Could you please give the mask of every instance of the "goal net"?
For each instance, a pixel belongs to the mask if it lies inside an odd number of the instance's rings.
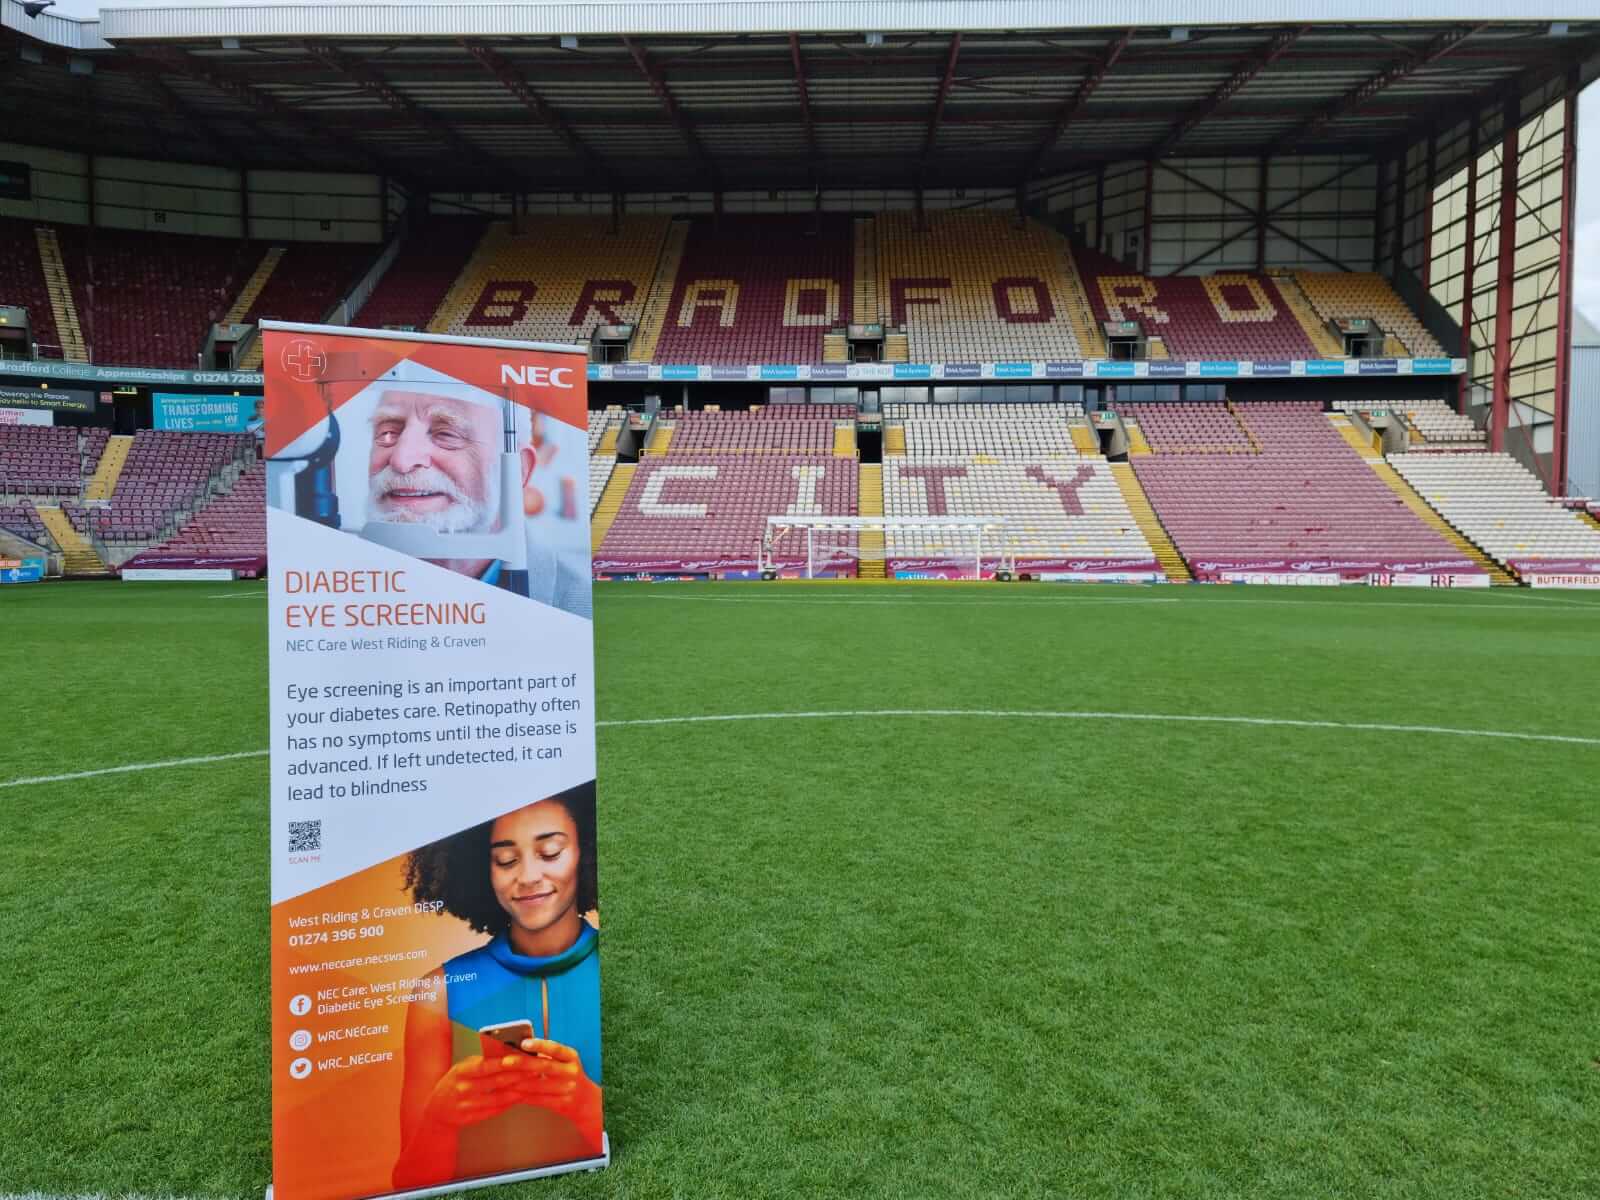
[[[762,573],[797,575],[808,578],[856,573],[866,564],[878,564],[889,578],[898,571],[952,578],[987,578],[1016,569],[1009,521],[1000,517],[768,516],[757,557]]]

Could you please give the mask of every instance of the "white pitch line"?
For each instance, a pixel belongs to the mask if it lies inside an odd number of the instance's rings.
[[[205,764],[252,758],[263,757],[270,753],[265,749],[116,766],[62,774],[0,781],[0,789],[68,781],[114,774],[128,773]]]
[[[877,709],[873,710],[830,710],[693,715],[596,721],[596,729],[792,720],[931,718],[1124,721],[1146,723],[1208,724],[1430,735],[1553,743],[1600,747],[1600,738],[1533,732],[1468,729],[1429,725],[1196,714],[1175,714],[1056,710],[918,709]],[[62,782],[100,776],[208,764],[263,757],[270,752],[265,749],[135,764],[54,775],[0,781],[0,789]]]
[[[1600,747],[1600,738],[1528,732],[1465,729],[1441,726],[1220,715],[1031,710],[933,709],[884,709],[870,710],[814,711],[706,715],[598,721],[597,728],[751,721],[883,718],[963,718],[1115,721],[1189,723],[1338,730],[1362,732],[1408,733],[1559,743]]]
[[[245,598],[265,597],[269,592],[265,589],[258,590],[210,594],[207,598],[230,600]]]

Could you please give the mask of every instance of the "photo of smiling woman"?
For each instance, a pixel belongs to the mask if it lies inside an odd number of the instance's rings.
[[[486,944],[448,960],[424,989],[436,998],[408,1006],[401,1106],[401,1149],[392,1174],[396,1189],[421,1188],[457,1180],[595,1157],[603,1154],[594,785],[589,782],[414,851],[406,863],[406,884],[417,903],[434,904],[491,937]]]

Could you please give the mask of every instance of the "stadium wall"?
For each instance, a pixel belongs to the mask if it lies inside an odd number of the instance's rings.
[[[32,168],[32,200],[0,200],[0,216],[99,227],[275,241],[375,243],[383,239],[386,200],[380,178],[371,175],[252,170],[87,155],[0,141],[0,159],[24,162]]]

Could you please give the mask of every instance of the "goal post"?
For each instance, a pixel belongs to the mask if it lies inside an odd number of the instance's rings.
[[[1010,522],[1004,517],[956,516],[918,517],[856,516],[768,516],[758,549],[758,566],[764,575],[799,569],[807,579],[838,572],[845,563],[881,562],[887,575],[894,560],[940,565],[938,569],[955,569],[968,578],[983,579],[986,572],[1015,572],[1015,560]]]

